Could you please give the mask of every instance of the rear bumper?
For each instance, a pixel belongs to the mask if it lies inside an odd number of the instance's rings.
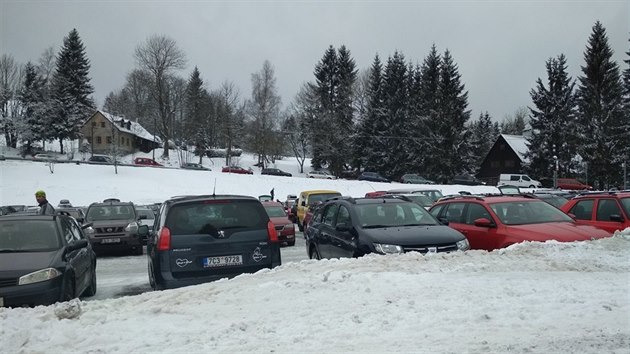
[[[4,307],[34,306],[43,305],[50,305],[59,301],[61,297],[61,293],[63,276],[59,276],[54,279],[37,283],[0,288],[0,297],[3,298]]]

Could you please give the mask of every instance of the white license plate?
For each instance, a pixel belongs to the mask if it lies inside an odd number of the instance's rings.
[[[107,239],[102,239],[101,242],[103,244],[109,244],[116,243],[120,243],[120,238],[105,238]]]
[[[213,267],[219,267],[237,265],[242,265],[242,255],[227,255],[229,256],[209,257],[204,258],[203,262],[204,268]]]

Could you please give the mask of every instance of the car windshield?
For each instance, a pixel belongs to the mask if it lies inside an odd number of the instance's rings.
[[[555,207],[543,201],[519,201],[515,202],[510,202],[494,203],[489,206],[504,225],[518,225],[533,224],[553,222],[573,222],[573,219]]]
[[[373,228],[399,226],[439,225],[438,221],[429,213],[424,208],[417,204],[409,202],[410,203],[389,203],[367,204],[357,205],[356,208],[361,227],[366,228]]]
[[[89,208],[87,212],[86,219],[89,222],[93,221],[114,220],[119,220],[124,219],[129,220],[136,219],[134,208],[130,205],[97,205]]]
[[[286,214],[284,208],[280,206],[274,206],[276,205],[272,206],[265,206],[265,209],[269,217],[286,217]]]
[[[171,230],[171,235],[211,234],[216,234],[219,230],[232,229],[249,229],[253,228],[266,229],[269,217],[258,201],[242,200],[219,201],[210,200],[208,201],[201,201],[175,205],[169,210],[165,225]]]
[[[322,194],[311,194],[309,197],[309,205],[312,205],[319,202],[322,202],[330,198],[339,196],[342,194],[336,193],[324,193]]]
[[[56,229],[54,220],[2,220],[0,223],[0,253],[19,252],[34,252],[55,250],[60,248],[60,241]]]

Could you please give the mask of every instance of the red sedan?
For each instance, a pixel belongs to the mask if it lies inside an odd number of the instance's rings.
[[[222,168],[222,172],[230,173],[245,174],[252,174],[253,176],[253,171],[249,170],[247,170],[239,166],[227,166]]]
[[[154,160],[150,158],[138,157],[137,156],[134,160],[134,164],[136,165],[153,166],[163,166]]]
[[[293,222],[289,220],[289,219],[282,204],[278,202],[269,201],[267,202],[262,202],[263,205],[269,217],[275,228],[280,242],[286,242],[289,247],[295,245],[295,230]]]

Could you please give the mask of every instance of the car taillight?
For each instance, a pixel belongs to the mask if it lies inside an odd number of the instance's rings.
[[[268,237],[270,242],[278,242],[278,239],[277,232],[276,232],[274,224],[270,221],[269,220],[267,229],[268,231]]]
[[[170,231],[168,227],[163,227],[160,231],[158,238],[157,250],[160,251],[165,251],[170,249],[171,243],[171,235]]]

